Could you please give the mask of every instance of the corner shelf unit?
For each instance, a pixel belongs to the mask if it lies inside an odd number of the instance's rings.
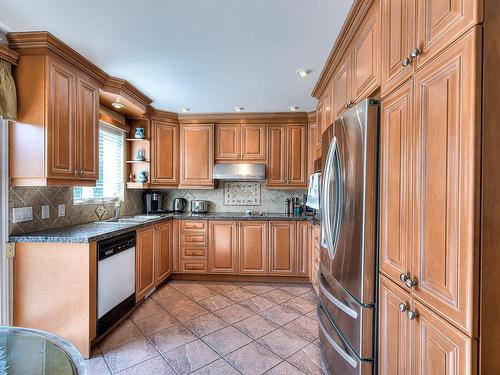
[[[144,118],[137,118],[133,119],[127,119],[127,122],[130,127],[130,131],[126,140],[127,149],[126,154],[126,189],[145,189],[149,188],[149,181],[145,183],[135,181],[135,179],[139,172],[144,171],[148,172],[148,177],[149,179],[151,174],[150,168],[151,152],[149,135],[151,130],[149,120]],[[136,128],[140,127],[144,128],[146,137],[144,138],[133,138]],[[135,160],[135,155],[139,149],[144,149],[145,157],[146,160]],[[134,178],[131,182],[130,175],[134,176]]]

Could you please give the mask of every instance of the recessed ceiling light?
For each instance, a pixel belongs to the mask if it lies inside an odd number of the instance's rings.
[[[240,112],[244,110],[244,107],[236,107],[233,109],[237,112]]]
[[[180,110],[184,113],[190,112],[190,108],[183,108]]]
[[[297,106],[290,106],[288,107],[290,111],[296,111],[300,108]]]
[[[111,104],[114,108],[119,110],[120,109],[124,108],[124,104],[119,102],[112,102]]]
[[[295,72],[301,77],[306,77],[312,73],[312,69],[302,68],[300,69],[299,69]]]

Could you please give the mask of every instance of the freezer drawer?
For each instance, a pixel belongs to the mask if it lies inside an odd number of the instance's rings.
[[[374,322],[375,310],[373,306],[364,306],[360,304],[344,289],[340,285],[332,276],[325,272],[322,265],[318,273],[319,297],[329,317],[335,324],[343,336],[349,343],[359,357],[365,359],[373,359],[374,355],[373,350]]]
[[[368,375],[373,373],[373,361],[369,360],[361,360],[343,339],[328,317],[323,306],[319,303],[318,308],[319,333],[323,355],[327,369],[329,374],[336,375]]]

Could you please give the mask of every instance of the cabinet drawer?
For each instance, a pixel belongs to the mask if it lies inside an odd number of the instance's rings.
[[[183,221],[183,226],[181,227],[185,230],[190,231],[194,230],[204,232],[206,232],[207,227],[206,223],[207,225],[206,221]]]
[[[181,252],[181,256],[184,258],[206,258],[206,249],[204,248],[183,248]]]
[[[182,245],[195,246],[206,246],[206,236],[203,234],[183,234],[182,237]]]
[[[206,261],[181,261],[181,272],[186,273],[207,273],[207,265]]]

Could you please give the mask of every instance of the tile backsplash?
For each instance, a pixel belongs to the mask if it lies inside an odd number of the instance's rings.
[[[113,217],[113,204],[104,204],[104,213],[100,212],[96,204],[73,204],[73,188],[45,187],[12,187],[9,192],[9,228],[10,234],[17,234],[82,223],[96,221],[102,213],[103,220]],[[173,198],[181,197],[188,199],[188,205],[186,211],[190,210],[189,201],[196,199],[209,201],[209,212],[242,212],[246,209],[268,213],[285,213],[285,199],[293,197],[301,197],[308,192],[304,190],[281,190],[267,189],[264,182],[221,182],[216,190],[162,190],[164,197],[164,210],[171,210]],[[121,209],[121,216],[143,213],[142,190],[125,190],[125,199]],[[12,216],[12,208],[32,206],[33,212],[33,221],[13,223]],[[49,218],[43,220],[41,212],[44,205],[49,205]],[[59,204],[65,204],[65,217],[58,217],[58,208]]]

